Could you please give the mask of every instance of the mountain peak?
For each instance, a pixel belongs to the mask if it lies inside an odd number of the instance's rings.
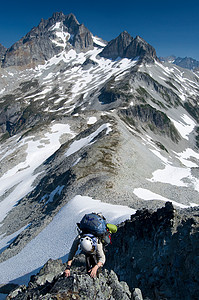
[[[115,59],[118,57],[124,57],[126,48],[128,47],[133,40],[133,38],[127,31],[123,31],[119,36],[109,42],[100,55],[104,57],[109,58]]]
[[[118,57],[124,58],[124,57],[132,59],[139,56],[141,58],[147,57],[149,59],[157,59],[156,52],[154,48],[150,45],[142,38],[138,35],[134,40],[131,36],[127,31],[123,31],[118,37],[108,43],[108,44],[101,53],[100,55],[104,57],[109,58],[115,59]]]
[[[70,20],[75,22],[80,25],[80,24],[77,19],[75,15],[73,13],[69,13],[71,14],[68,14],[67,18],[70,19]]]
[[[3,67],[14,66],[27,66],[34,67],[37,63],[42,63],[63,51],[63,50],[68,51],[73,48],[78,51],[82,51],[84,52],[93,48],[93,42],[92,35],[88,29],[84,25],[80,25],[76,18],[74,14],[64,15],[63,12],[55,12],[50,18],[46,20],[42,19],[37,27],[35,27],[28,33],[19,41],[14,44],[5,54],[2,64]],[[71,35],[73,38],[69,39]],[[62,33],[60,36],[60,30]]]
[[[62,13],[64,12],[54,12],[52,16],[52,18],[56,19],[56,20],[60,18],[64,18],[66,16]]]

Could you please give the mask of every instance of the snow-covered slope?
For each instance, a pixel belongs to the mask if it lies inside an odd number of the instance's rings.
[[[199,205],[199,132],[198,119],[199,115],[198,102],[199,80],[198,74],[167,63],[163,64],[148,55],[141,57],[109,59],[99,55],[108,43],[90,34],[94,45],[81,51],[74,43],[72,29],[66,29],[64,22],[53,18],[50,22],[47,32],[51,32],[51,42],[59,48],[58,53],[33,67],[12,65],[0,69],[0,215],[1,275],[0,284],[11,280],[23,282],[23,276],[42,266],[48,258],[66,257],[72,240],[75,234],[74,225],[86,211],[102,211],[109,221],[116,223],[128,218],[136,209],[147,207],[153,209],[164,205],[165,201],[170,201],[177,207],[181,208]],[[79,23],[75,21],[75,28],[80,30]],[[14,273],[10,268],[18,270]],[[59,227],[60,233],[55,234]]]

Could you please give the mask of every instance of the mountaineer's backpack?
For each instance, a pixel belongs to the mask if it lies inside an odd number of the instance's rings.
[[[82,234],[91,234],[100,239],[104,246],[105,246],[111,243],[111,233],[115,233],[117,230],[117,226],[112,224],[107,223],[105,218],[103,215],[95,213],[91,213],[89,214],[85,214],[80,223],[77,223],[78,226],[81,231]]]
[[[102,237],[107,234],[106,220],[105,219],[102,215],[94,213],[89,213],[91,214],[85,214],[84,216],[78,225],[79,229],[85,234],[86,233],[94,234],[93,235],[98,237]]]

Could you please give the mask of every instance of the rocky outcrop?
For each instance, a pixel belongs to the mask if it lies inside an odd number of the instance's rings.
[[[116,234],[112,236],[112,244],[107,252],[107,262],[106,267],[115,271],[121,280],[125,280],[131,289],[136,286],[142,290],[144,298],[151,299],[162,299],[173,300],[178,299],[185,300],[198,299],[198,291],[199,281],[198,276],[199,260],[198,256],[199,250],[199,209],[195,208],[184,210],[175,210],[169,201],[164,207],[154,212],[147,210],[142,210],[133,215],[130,221],[126,221],[118,230]],[[114,254],[111,250],[114,249]]]
[[[165,113],[161,112],[162,111],[157,110],[148,104],[140,104],[142,105],[137,105],[130,107],[129,108],[120,110],[120,114],[124,120],[137,128],[138,128],[141,123],[141,127],[145,126],[147,128],[156,133],[158,133],[170,137],[174,142],[178,142],[180,138],[180,136],[178,132],[175,127]]]
[[[6,51],[6,48],[2,45],[0,43],[0,60],[2,60]]]
[[[76,258],[71,271],[71,276],[66,279],[63,275],[65,267],[60,260],[49,260],[36,276],[32,276],[28,286],[29,287],[23,286],[18,287],[8,295],[7,300],[12,299],[18,300],[33,299],[33,300],[40,299],[46,300],[61,299],[80,299],[91,300],[96,299],[101,300],[105,300],[109,299],[114,300],[126,300],[131,299],[142,300],[142,295],[140,289],[135,289],[132,293],[130,292],[127,283],[119,281],[117,275],[112,271],[105,270],[98,275],[99,278],[93,279],[88,275],[86,274],[84,256],[82,255]]]
[[[60,53],[63,50],[67,51],[74,47],[77,51],[85,51],[89,50],[93,48],[93,43],[92,36],[90,32],[84,25],[80,25],[74,15],[70,14],[66,16],[62,13],[54,13],[52,17],[47,20],[42,19],[38,26],[33,28],[28,34],[17,42],[11,47],[6,51],[5,56],[2,63],[2,67],[15,66],[28,66],[26,65],[34,66],[39,63],[41,63]]]
[[[102,57],[115,59],[119,57],[124,58],[128,58],[133,59],[137,57],[141,58],[145,58],[149,60],[157,59],[156,52],[154,48],[145,41],[145,40],[138,36],[134,39],[128,32],[124,31],[116,38],[108,43],[108,44],[103,50],[100,54]]]

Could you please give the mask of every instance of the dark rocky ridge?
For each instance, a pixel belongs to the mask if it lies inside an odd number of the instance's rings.
[[[2,62],[2,67],[17,66],[21,66],[28,65],[33,66],[37,64],[45,61],[60,53],[63,49],[63,47],[55,44],[51,41],[56,37],[54,32],[49,29],[58,22],[61,22],[63,25],[63,32],[71,34],[73,38],[67,41],[66,42],[65,50],[67,51],[74,47],[78,51],[85,51],[89,50],[93,48],[93,43],[92,36],[89,30],[82,24],[80,25],[76,18],[73,14],[65,15],[61,12],[62,13],[54,13],[52,17],[47,20],[42,19],[38,26],[34,28],[6,51],[5,56]]]
[[[52,17],[47,20],[42,19],[37,27],[31,28],[33,29],[8,49],[2,48],[0,46],[0,58],[2,61],[1,65],[4,68],[12,66],[25,66],[34,67],[39,63],[43,63],[54,56],[60,53],[64,49],[66,52],[73,48],[78,52],[82,51],[84,52],[94,48],[93,41],[91,32],[82,24],[79,23],[73,14],[65,15],[61,12],[59,13],[54,13]],[[140,57],[141,59],[145,58],[147,60],[152,61],[157,58],[155,49],[145,41],[145,40],[138,36],[134,39],[125,30],[116,38],[108,43],[104,50],[99,54],[104,57],[115,59],[118,57],[125,58],[123,57],[130,58]],[[54,43],[53,40],[58,38],[51,28],[58,22],[62,23],[62,29],[65,34],[70,33],[70,38],[65,37],[65,41],[59,39],[59,44]]]
[[[119,57],[124,58],[128,58],[132,59],[137,57],[144,58],[150,60],[157,59],[156,52],[154,48],[145,41],[145,40],[138,36],[134,39],[128,32],[124,31],[116,38],[108,43],[108,44],[103,50],[100,54],[102,57],[115,59]]]
[[[199,222],[199,208],[194,208],[187,210],[175,210],[171,203],[167,202],[164,208],[159,209],[155,212],[144,210],[139,211],[134,215],[132,215],[131,221],[127,221],[121,226],[116,234],[112,236],[112,243],[111,247],[115,250],[115,255],[109,250],[107,253],[107,262],[106,267],[115,271],[121,280],[125,280],[131,289],[136,286],[142,290],[143,295],[149,299],[159,299],[176,300],[174,299],[189,300],[198,299],[199,287],[198,271],[199,265]]]

